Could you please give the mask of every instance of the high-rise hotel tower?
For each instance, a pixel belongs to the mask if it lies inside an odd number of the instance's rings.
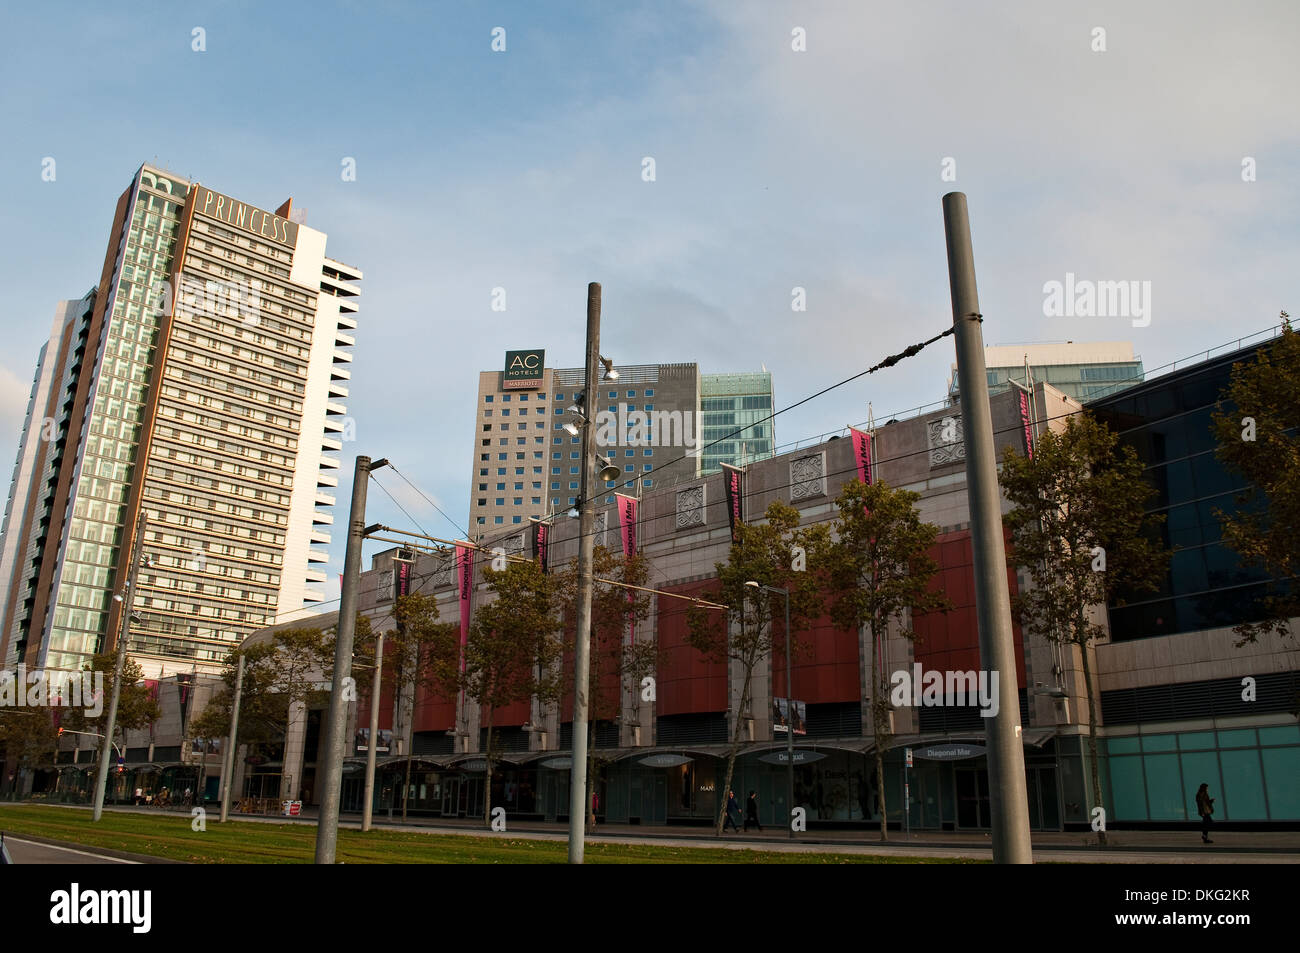
[[[341,443],[351,426],[345,409],[361,271],[326,256],[326,234],[307,227],[288,200],[272,213],[145,164],[118,200],[99,284],[79,300],[60,303],[50,338],[39,356],[0,541],[0,659],[4,666],[78,671],[94,653],[113,648],[125,629],[130,651],[152,677],[163,671],[217,671],[222,658],[242,637],[323,597],[311,584],[324,582]],[[133,549],[137,565],[132,610],[123,626],[123,596],[131,578]]]

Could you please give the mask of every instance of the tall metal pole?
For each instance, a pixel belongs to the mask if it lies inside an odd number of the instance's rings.
[[[220,813],[220,822],[227,822],[232,792],[239,717],[242,695],[242,686],[245,663],[245,657],[241,646],[238,655],[236,679],[235,683],[227,748],[224,755],[222,773],[223,789]]]
[[[341,789],[342,765],[346,750],[348,701],[346,689],[351,683],[351,670],[358,596],[360,567],[365,526],[365,509],[371,458],[360,454],[356,458],[336,639],[334,667],[327,721],[321,781],[318,786],[322,793],[316,842],[315,864],[335,864]]]
[[[585,822],[587,810],[586,797],[588,735],[587,729],[591,623],[592,619],[595,502],[589,498],[589,489],[594,483],[594,420],[597,403],[595,389],[598,379],[601,285],[593,281],[588,287],[584,396],[584,404],[579,408],[585,417],[581,429],[581,460],[578,584],[578,610],[575,655],[575,684],[572,729],[573,740],[570,779],[570,814],[568,859],[571,864],[583,864]]]
[[[994,863],[1032,863],[1024,759],[1019,718],[1018,689],[999,488],[967,203],[964,193],[954,192],[943,196],[943,204],[965,451],[981,663],[986,671],[998,673],[998,714],[988,719],[987,750]]]
[[[120,698],[122,680],[129,636],[129,625],[133,607],[136,580],[139,564],[139,552],[146,520],[146,513],[142,504],[130,550],[128,582],[124,601],[121,608],[121,618],[116,646],[116,656],[113,685],[98,769],[93,808],[93,822],[101,820],[110,761],[113,747],[112,740]]]
[[[366,773],[362,826],[363,831],[371,831],[373,807],[372,803],[375,781],[377,738],[378,730],[384,634],[380,632],[377,637],[375,666],[371,692],[371,704]]]
[[[790,598],[788,590],[780,590],[785,598],[785,647],[786,663],[785,672],[787,703],[787,740],[789,816],[788,823],[788,837],[793,840],[794,783],[793,756],[794,712],[792,694],[792,672],[790,626]]]

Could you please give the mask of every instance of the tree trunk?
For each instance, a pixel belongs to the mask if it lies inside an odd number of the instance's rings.
[[[491,793],[493,773],[493,737],[494,709],[489,706],[488,715],[486,755],[485,797],[485,824],[491,830]]]
[[[1092,677],[1087,652],[1087,643],[1080,645],[1083,672],[1089,712],[1089,750],[1091,782],[1095,799],[1095,806],[1104,808],[1100,779],[1097,742],[1097,728],[1096,705],[1094,701],[1092,687]],[[1103,821],[1103,829],[1098,831],[1098,845],[1103,846],[1108,843]]]
[[[728,795],[733,777],[735,761],[741,741],[743,722],[743,713],[748,710],[752,683],[752,660],[745,668],[745,677],[733,732],[732,742],[729,750],[724,783],[721,790],[722,806],[716,824],[715,836],[722,836],[728,805]]]
[[[871,634],[870,648],[871,659],[872,711],[873,734],[875,742],[875,754],[877,785],[877,808],[880,814],[880,834],[882,842],[888,840],[884,765],[883,767],[883,743],[887,740],[888,734],[882,726],[886,711],[884,701],[880,696],[880,677],[882,673],[878,673],[877,627],[874,623],[869,626]]]

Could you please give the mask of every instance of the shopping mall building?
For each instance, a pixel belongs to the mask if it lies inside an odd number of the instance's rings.
[[[1222,546],[1214,508],[1230,509],[1240,485],[1214,457],[1208,419],[1235,361],[1249,359],[1264,342],[1157,377],[1089,405],[1139,451],[1158,490],[1151,507],[1167,516],[1162,533],[1174,552],[1164,587],[1155,596],[1097,610],[1109,624],[1110,637],[1090,649],[1097,695],[1087,698],[1077,649],[1056,648],[1015,628],[1016,670],[1031,826],[1041,831],[1088,827],[1087,706],[1099,705],[1102,782],[1111,827],[1177,825],[1195,820],[1195,789],[1208,782],[1223,824],[1293,826],[1300,818],[1300,731],[1295,714],[1300,678],[1295,648],[1275,640],[1237,648],[1232,626],[1253,617],[1262,579]],[[704,824],[717,813],[742,676],[738,665],[709,661],[690,646],[682,596],[703,596],[729,551],[730,531],[722,474],[657,485],[642,494],[637,531],[639,550],[650,558],[652,587],[650,618],[635,628],[637,639],[657,639],[660,656],[652,701],[631,685],[616,686],[621,714],[594,723],[601,819],[636,824]],[[800,637],[807,645],[793,665],[791,695],[806,704],[806,733],[796,737],[795,802],[806,809],[810,827],[878,825],[876,790],[884,785],[890,826],[903,827],[904,784],[910,785],[910,827],[919,830],[981,830],[990,824],[984,721],[977,707],[950,704],[899,708],[878,777],[870,721],[870,660],[866,637],[821,621]],[[941,530],[933,551],[952,611],[913,618],[916,641],[891,636],[884,648],[885,671],[980,670],[963,444],[952,406],[878,425],[874,439],[876,477],[920,494],[920,517]],[[382,698],[376,811],[406,812],[423,816],[473,816],[481,811],[486,783],[485,737],[477,707],[418,689]],[[515,819],[566,819],[571,725],[569,700],[556,707],[524,702],[495,712],[500,759],[492,778],[492,801]],[[805,524],[832,520],[840,487],[858,474],[852,439],[833,438],[749,465],[744,475],[743,516],[756,520],[777,499],[797,507]],[[779,657],[759,663],[732,786],[740,798],[757,791],[762,824],[780,825],[787,814],[787,767],[773,758],[786,744],[772,728],[772,696],[785,697],[785,670]],[[236,791],[258,797],[278,793],[285,780],[312,802],[321,712],[303,712],[278,759],[239,764]],[[1041,382],[1024,405],[1015,389],[991,398],[996,444],[1021,451],[1045,427],[1057,428],[1082,405]],[[432,552],[416,555],[410,589],[437,595],[443,620],[460,618],[452,559]],[[376,554],[361,581],[362,608],[380,628],[390,627],[396,550]],[[361,809],[365,751],[357,746],[344,767],[344,810]],[[576,555],[576,520],[557,519],[548,560],[553,570]],[[619,549],[618,515],[610,505],[598,522],[597,544]],[[531,539],[517,530],[483,544],[527,553]],[[362,692],[353,731],[368,725],[368,705]],[[1023,574],[1007,570],[1012,594],[1024,583]],[[475,601],[485,598],[481,575],[475,573]],[[476,569],[492,556],[478,553]]]

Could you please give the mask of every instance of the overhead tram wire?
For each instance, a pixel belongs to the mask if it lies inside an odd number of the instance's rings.
[[[417,486],[400,472],[390,462],[388,468],[392,470],[414,490],[453,526],[458,532],[462,532],[467,539],[470,534],[467,527],[464,529],[442,510],[435,501],[428,496]]]
[[[875,365],[836,383],[828,386],[794,403],[775,411],[763,418],[738,429],[703,446],[694,451],[681,455],[675,459],[659,465],[641,475],[638,479],[643,478],[686,459],[700,456],[710,448],[734,438],[755,427],[858,379],[885,368],[894,366],[902,360],[913,357],[926,347],[954,333],[955,327],[949,327],[940,333],[924,341],[911,345],[898,353],[887,357]],[[579,502],[579,506],[595,501],[606,493],[601,492]]]

